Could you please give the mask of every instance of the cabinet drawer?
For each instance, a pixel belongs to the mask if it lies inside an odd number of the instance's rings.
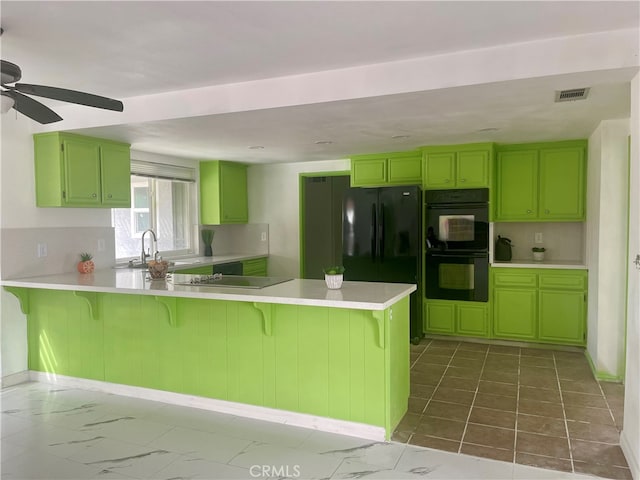
[[[586,290],[586,276],[581,274],[545,274],[539,274],[539,287],[542,289],[558,289],[581,290]]]
[[[537,275],[534,273],[528,273],[496,272],[494,275],[494,286],[520,287],[537,287]]]

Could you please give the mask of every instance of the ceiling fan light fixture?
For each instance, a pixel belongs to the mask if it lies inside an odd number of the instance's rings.
[[[11,96],[2,92],[1,98],[0,109],[0,113],[2,114],[6,114],[15,104],[15,99]]]

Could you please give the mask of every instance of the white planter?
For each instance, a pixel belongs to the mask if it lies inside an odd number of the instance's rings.
[[[533,253],[533,257],[534,261],[544,261],[544,256],[545,252],[537,252],[535,251],[531,253]]]
[[[343,279],[343,274],[337,274],[333,275],[325,274],[325,280],[326,284],[329,289],[340,289],[342,285]]]

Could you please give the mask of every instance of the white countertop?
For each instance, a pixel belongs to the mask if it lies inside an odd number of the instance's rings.
[[[329,290],[323,280],[308,280],[296,279],[261,289],[246,289],[242,288],[176,285],[170,280],[148,281],[146,270],[122,269],[109,269],[97,270],[91,274],[70,273],[32,277],[0,281],[0,285],[5,286],[58,290],[147,295],[269,303],[315,306],[369,310],[384,310],[404,297],[416,290],[416,285],[369,282],[344,282],[340,290]]]
[[[575,261],[559,261],[555,260],[535,261],[531,259],[513,259],[511,262],[505,262],[495,261],[491,263],[491,267],[498,268],[532,268],[555,269],[587,269],[587,266],[583,262]]]

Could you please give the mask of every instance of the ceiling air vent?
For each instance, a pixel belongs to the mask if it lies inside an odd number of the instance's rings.
[[[588,95],[590,88],[579,88],[577,89],[572,89],[568,90],[556,91],[555,102],[560,102],[580,100],[586,99]]]

